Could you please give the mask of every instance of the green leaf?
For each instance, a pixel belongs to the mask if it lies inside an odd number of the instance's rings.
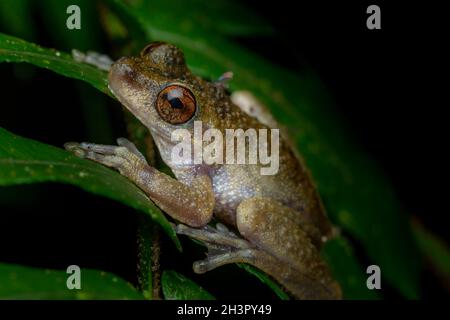
[[[89,269],[81,269],[81,290],[68,290],[66,282],[70,275],[63,271],[43,269],[0,263],[0,299],[12,299],[16,300],[29,299],[75,299],[79,300],[96,299],[143,299],[142,295],[129,283],[112,274],[101,271]]]
[[[154,280],[160,280],[156,278],[159,276],[160,269],[154,269],[151,267],[158,266],[159,268],[159,261],[154,261],[155,257],[155,253],[154,250],[156,250],[158,255],[157,258],[159,259],[159,248],[160,244],[158,240],[154,241],[159,230],[152,220],[145,216],[140,216],[138,220],[137,233],[137,276],[138,284],[137,286],[147,300],[157,299],[159,298],[154,296],[156,292],[159,293],[159,288],[153,288]]]
[[[116,200],[147,214],[155,221],[159,223],[168,235],[174,240],[176,245],[180,248],[178,239],[172,227],[164,215],[149,199],[143,192],[128,179],[113,170],[91,161],[79,158],[64,150],[38,142],[20,137],[0,128],[0,185],[14,185],[27,183],[48,182],[61,182],[75,185],[87,191]]]
[[[349,243],[341,236],[337,236],[326,243],[322,251],[322,255],[327,262],[331,269],[331,272],[335,278],[340,284],[344,295],[343,299],[377,299],[381,297],[376,291],[368,289],[366,283],[368,275],[362,272],[361,267],[355,256]]]
[[[37,11],[40,15],[45,31],[43,32],[49,38],[53,39],[53,42],[57,44],[59,49],[69,51],[72,49],[77,49],[81,51],[95,51],[100,52],[103,48],[102,30],[99,15],[99,5],[96,1],[86,0],[41,0],[36,3]],[[66,22],[69,16],[65,10],[71,5],[76,5],[80,8],[81,16],[81,29],[73,30],[66,27]]]
[[[435,235],[426,229],[420,223],[415,221],[413,225],[414,236],[417,243],[422,254],[425,258],[439,274],[443,276],[447,279],[450,279],[450,250],[447,244]]]
[[[82,167],[72,166],[62,166],[54,176],[46,175],[45,171],[54,166],[50,162],[69,156],[67,152],[15,136],[5,130],[0,129],[0,139],[12,138],[43,147],[43,153],[33,155],[49,162],[47,165],[43,164],[36,165],[41,170],[39,175],[28,175],[24,172],[16,176],[8,175],[7,157],[17,155],[7,153],[4,144],[1,148],[5,153],[0,153],[0,165],[0,185],[4,185],[48,181],[57,181],[69,183],[79,186],[88,191],[106,196],[124,203],[151,215],[152,219],[156,220],[176,243],[177,247],[181,248],[175,233],[160,210],[146,197],[144,193],[127,179],[106,168],[98,170],[101,166],[72,156],[68,158],[77,163],[81,160]],[[92,66],[74,61],[69,54],[58,51],[44,48],[17,38],[6,35],[0,33],[0,62],[25,62],[54,71],[65,76],[85,81],[105,93],[111,94],[107,87],[106,73]],[[78,176],[85,165],[91,170],[92,164],[97,171],[92,171],[93,176],[87,179]],[[21,155],[22,168],[30,168],[27,162],[26,155]],[[20,146],[13,146],[13,150],[21,152]],[[105,176],[94,176],[103,172],[108,174]],[[124,183],[125,194],[119,187]],[[19,167],[19,163],[8,165]],[[46,150],[53,150],[47,154]],[[107,181],[110,177],[113,181]],[[56,159],[51,158],[56,155]]]
[[[189,10],[188,15],[186,9],[187,5],[185,0],[173,0],[169,2],[159,1],[139,1],[130,1],[137,6],[151,6],[154,17],[164,14],[163,20],[173,17],[177,17],[176,25],[181,27],[183,31],[189,31],[201,28],[215,34],[234,36],[265,36],[274,34],[274,29],[262,20],[259,16],[237,1],[214,1],[192,0],[188,2]],[[108,0],[109,3],[115,2],[115,4],[125,2],[120,0]]]
[[[215,298],[208,292],[191,280],[180,274],[174,271],[164,271],[161,280],[162,288],[165,299],[170,300],[214,300]]]
[[[273,280],[266,274],[262,271],[253,266],[252,265],[239,263],[237,265],[245,270],[249,273],[257,277],[261,282],[265,284],[275,292],[280,299],[285,300],[289,300],[290,298],[288,294]]]
[[[127,20],[134,18],[140,25],[149,40],[161,40],[176,44],[184,51],[188,65],[195,73],[206,78],[213,79],[230,70],[234,72],[234,79],[230,84],[232,90],[241,89],[251,91],[270,108],[274,115],[288,130],[292,139],[296,144],[313,176],[331,219],[354,238],[361,242],[372,262],[380,266],[387,280],[408,298],[418,297],[419,275],[420,267],[418,254],[405,213],[394,193],[391,184],[377,165],[368,155],[358,148],[353,139],[347,132],[324,87],[313,72],[306,70],[298,74],[280,68],[249,51],[238,46],[213,30],[208,30],[200,23],[194,23],[188,19],[199,11],[194,2],[188,1],[179,4],[179,8],[183,13],[182,19],[166,7],[167,1],[162,0],[142,1],[135,0],[121,6],[121,13]],[[220,19],[219,14],[215,14],[211,19]],[[107,2],[119,3],[119,0],[111,0]]]
[[[108,87],[106,73],[92,66],[74,61],[69,54],[59,51],[51,49],[47,49],[20,39],[0,33],[0,62],[26,62],[42,68],[48,69],[64,76],[85,81],[106,94],[111,95]]]
[[[103,42],[101,31],[102,30],[98,14],[98,3],[90,0],[42,0],[35,3],[45,28],[45,34],[48,39],[52,39],[52,43],[56,43],[59,49],[70,52],[73,48],[82,52],[91,51],[102,52],[102,46]],[[83,121],[88,139],[97,143],[111,144],[114,140],[112,129],[109,116],[111,111],[108,107],[107,102],[108,98],[103,95],[99,95],[96,91],[81,83],[77,82],[76,86],[78,93],[79,102],[83,115]],[[65,27],[68,16],[66,9],[71,5],[75,5],[79,6],[82,13],[82,26],[80,30],[71,30]],[[102,118],[102,122],[97,120]]]
[[[33,15],[32,4],[30,0],[2,0],[0,3],[0,30],[13,34],[30,41],[34,40],[36,37],[36,28],[30,28],[30,23],[33,19]]]

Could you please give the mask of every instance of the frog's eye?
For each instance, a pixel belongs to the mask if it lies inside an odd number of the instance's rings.
[[[188,121],[193,117],[196,111],[196,102],[193,93],[188,89],[179,85],[170,85],[159,92],[156,102],[156,108],[159,115],[164,121],[174,125],[186,123]]]

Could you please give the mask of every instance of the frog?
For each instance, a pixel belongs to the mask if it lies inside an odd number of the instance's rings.
[[[171,169],[173,176],[163,172],[148,164],[144,156],[131,141],[124,138],[117,139],[117,145],[105,145],[86,142],[70,142],[65,144],[65,148],[79,157],[94,161],[116,170],[135,184],[163,211],[175,221],[173,226],[177,234],[187,236],[203,243],[208,251],[206,258],[193,263],[193,272],[204,273],[226,264],[241,263],[249,264],[263,271],[283,287],[290,296],[297,299],[342,299],[341,287],[331,274],[330,268],[320,254],[321,247],[333,236],[333,226],[329,220],[311,175],[302,158],[288,138],[282,135],[279,144],[279,167],[277,173],[272,175],[262,175],[260,171],[261,164],[200,163],[191,161],[174,161],[172,153],[177,141],[172,134],[180,128],[193,132],[195,122],[201,121],[203,130],[213,128],[223,132],[228,129],[264,128],[273,129],[277,124],[272,116],[268,122],[266,116],[260,117],[249,112],[248,100],[245,108],[239,106],[240,99],[232,99],[227,83],[230,79],[230,73],[216,81],[210,81],[194,74],[188,67],[182,50],[172,44],[164,42],[153,42],[140,51],[139,55],[120,58],[109,67],[108,80],[109,89],[122,105],[138,119],[149,131],[164,163]]]

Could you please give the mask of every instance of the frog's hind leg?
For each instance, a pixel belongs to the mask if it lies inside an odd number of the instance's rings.
[[[253,264],[258,251],[255,246],[228,230],[226,226],[220,223],[217,223],[216,228],[208,225],[202,228],[192,228],[182,224],[178,224],[175,228],[177,234],[181,234],[200,241],[208,248],[208,257],[203,260],[194,262],[193,267],[195,273],[204,273],[226,264],[235,263],[248,263]]]
[[[203,273],[223,265],[231,263],[248,263],[262,270],[274,278],[296,297],[304,299],[335,299],[341,297],[341,292],[338,284],[331,278],[326,264],[322,261],[317,248],[313,244],[308,234],[290,216],[293,210],[269,198],[252,198],[244,201],[237,207],[237,225],[239,232],[246,240],[239,237],[220,224],[215,228],[208,226],[200,229],[192,228],[182,225],[176,227],[177,233],[187,235],[204,243],[208,249],[208,255],[206,259],[193,263],[194,272]]]
[[[278,260],[277,266],[266,265],[267,257],[262,257],[261,265],[256,265],[263,270],[270,269],[268,273],[274,277],[287,288],[301,298],[306,296],[308,298],[331,299],[340,298],[342,294],[339,284],[333,279],[327,266],[320,256],[318,246],[314,244],[312,237],[315,233],[304,219],[297,219],[301,214],[271,198],[259,197],[254,197],[242,201],[237,209],[236,217],[238,230],[243,237],[253,243],[264,252]],[[289,269],[283,268],[289,265]]]
[[[208,225],[202,228],[192,228],[182,224],[178,224],[175,229],[178,234],[182,234],[203,242],[208,246],[206,247],[217,250],[220,246],[224,248],[228,248],[228,250],[235,249],[247,249],[253,247],[249,242],[239,237],[235,234],[227,229],[223,224],[217,222],[216,229]],[[226,249],[223,251],[228,251]]]
[[[194,262],[193,267],[194,272],[201,274],[230,263],[246,263],[254,266],[262,270],[284,286],[285,289],[297,298],[304,299],[334,299],[340,297],[339,287],[337,290],[332,290],[320,283],[314,278],[311,278],[272,255],[256,247],[249,242],[240,238],[236,235],[226,229],[223,225],[219,224],[214,228],[210,226],[206,226],[200,229],[193,228],[180,224],[175,227],[177,234],[182,234],[203,242],[208,249],[208,256],[203,260]]]

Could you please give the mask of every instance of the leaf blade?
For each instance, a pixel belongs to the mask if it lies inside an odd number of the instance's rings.
[[[154,220],[158,222],[180,249],[180,244],[175,232],[166,218],[162,213],[148,198],[142,191],[129,180],[116,172],[94,162],[78,158],[64,150],[35,141],[17,136],[0,127],[0,184],[5,186],[26,183],[49,182],[59,182],[73,184],[89,192],[107,197],[123,203],[148,215]]]
[[[165,270],[162,275],[161,280],[162,288],[165,299],[172,300],[215,300],[214,296],[194,282],[186,277],[174,271],[169,271]]]
[[[23,40],[15,37],[0,33],[0,62],[12,62],[19,63],[23,62],[30,63],[36,66],[53,71],[64,76],[85,81],[104,93],[111,95],[108,86],[106,73],[92,66],[75,61],[69,54],[56,50],[44,48],[35,44]]]
[[[30,299],[34,300],[39,299],[74,299],[78,300],[97,299],[143,299],[142,295],[129,283],[112,274],[106,272],[90,269],[81,269],[81,290],[68,290],[66,282],[69,275],[64,271],[43,269],[11,264],[0,263],[0,299],[12,299],[17,300]]]

